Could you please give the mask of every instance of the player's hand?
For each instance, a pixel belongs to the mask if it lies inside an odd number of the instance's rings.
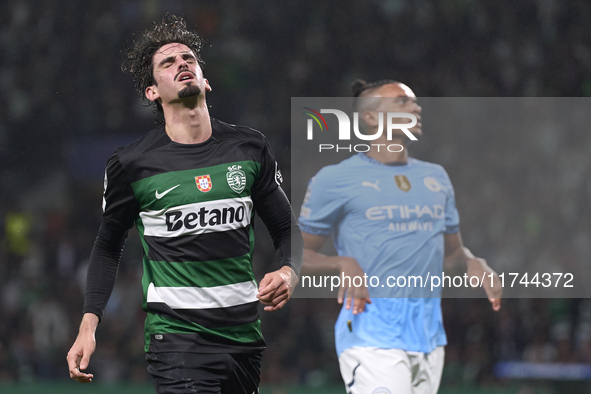
[[[365,311],[365,305],[371,303],[369,296],[368,289],[363,282],[361,286],[357,287],[352,283],[354,277],[364,278],[365,273],[356,260],[350,257],[340,257],[339,260],[340,271],[339,276],[342,278],[347,277],[351,278],[351,284],[346,281],[342,281],[341,286],[338,291],[337,300],[339,304],[342,304],[346,294],[345,308],[349,310],[352,306],[352,311],[354,315]]]
[[[501,307],[501,299],[503,290],[499,276],[492,268],[490,268],[485,260],[481,258],[473,258],[468,260],[467,265],[467,273],[469,278],[473,276],[478,277],[479,281],[484,277],[484,281],[482,285],[486,293],[494,311],[499,311]],[[492,275],[492,283],[491,280],[491,273]]]
[[[291,297],[293,290],[299,281],[299,279],[291,267],[285,266],[278,270],[267,274],[266,274],[259,284],[259,290],[257,297],[265,306],[264,311],[275,311],[281,309]]]
[[[94,353],[96,346],[95,333],[98,322],[98,317],[91,313],[86,313],[83,318],[78,336],[75,342],[69,352],[66,358],[68,363],[69,372],[71,378],[81,383],[91,383],[94,375],[81,372],[88,367],[91,355]]]

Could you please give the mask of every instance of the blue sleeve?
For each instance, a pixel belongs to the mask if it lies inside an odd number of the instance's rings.
[[[309,182],[308,186],[300,212],[299,221],[301,231],[314,235],[321,235],[326,236],[330,235],[333,227],[338,221],[342,211],[342,207],[343,193],[339,193],[336,189],[334,177],[330,175],[330,171],[323,169],[314,177]]]
[[[445,180],[445,192],[446,196],[445,217],[445,230],[444,230],[446,234],[453,234],[459,232],[459,214],[455,202],[455,194],[453,186],[449,177],[447,173],[443,169],[443,173]]]

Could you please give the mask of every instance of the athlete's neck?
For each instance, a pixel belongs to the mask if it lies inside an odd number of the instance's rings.
[[[408,159],[408,153],[405,140],[399,139],[401,140],[394,139],[390,141],[384,140],[381,138],[371,144],[371,148],[365,155],[382,163],[407,163]]]
[[[212,131],[208,109],[203,99],[203,104],[190,108],[185,106],[177,107],[179,106],[163,107],[165,120],[165,129],[167,134],[172,141],[183,144],[193,144],[205,142],[211,137]]]

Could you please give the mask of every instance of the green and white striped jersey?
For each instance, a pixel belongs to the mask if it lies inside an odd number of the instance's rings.
[[[261,332],[258,312],[257,285],[252,269],[254,234],[252,226],[257,199],[278,187],[281,177],[272,151],[265,137],[259,132],[246,127],[231,125],[212,119],[212,137],[201,144],[179,144],[170,140],[162,125],[131,145],[118,149],[107,165],[103,206],[103,219],[129,228],[135,223],[143,246],[143,309],[148,312],[145,324],[145,351],[150,352],[249,352],[263,349],[265,345]]]

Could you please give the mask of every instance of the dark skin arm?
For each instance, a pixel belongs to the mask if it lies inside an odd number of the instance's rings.
[[[451,269],[463,267],[465,264],[468,277],[476,276],[480,280],[484,273],[488,279],[490,274],[493,274],[492,287],[490,279],[483,282],[483,287],[486,293],[494,311],[499,311],[501,306],[502,289],[500,280],[496,272],[489,267],[486,260],[474,256],[463,244],[461,234],[459,232],[452,234],[445,234],[444,238],[445,244],[445,249],[444,268]]]
[[[476,276],[480,279],[484,272],[487,276],[493,273],[493,286],[489,280],[484,281],[483,286],[494,311],[499,311],[501,306],[502,289],[499,277],[488,265],[486,260],[474,256],[463,244],[460,232],[452,234],[445,234],[444,238],[445,244],[445,252],[444,267],[449,268],[465,266],[469,277]],[[313,274],[317,273],[334,272],[343,273],[349,276],[363,276],[364,272],[355,259],[344,256],[327,256],[318,252],[328,237],[318,235],[314,235],[303,232],[304,246],[304,262],[303,269],[307,272]],[[345,292],[347,292],[346,306],[349,310],[352,305],[354,315],[365,311],[365,303],[372,303],[365,288],[348,288],[340,287],[338,295],[338,302],[342,304]]]
[[[357,261],[354,258],[345,256],[327,256],[318,252],[326,241],[327,237],[319,235],[313,235],[302,231],[304,243],[304,260],[302,269],[311,274],[320,273],[332,272],[352,277],[357,276],[363,277],[364,272]],[[353,314],[358,314],[364,312],[366,303],[372,303],[366,287],[346,287],[344,282],[339,289],[337,300],[339,304],[345,303],[346,310],[353,308]],[[344,298],[346,292],[346,301]]]

